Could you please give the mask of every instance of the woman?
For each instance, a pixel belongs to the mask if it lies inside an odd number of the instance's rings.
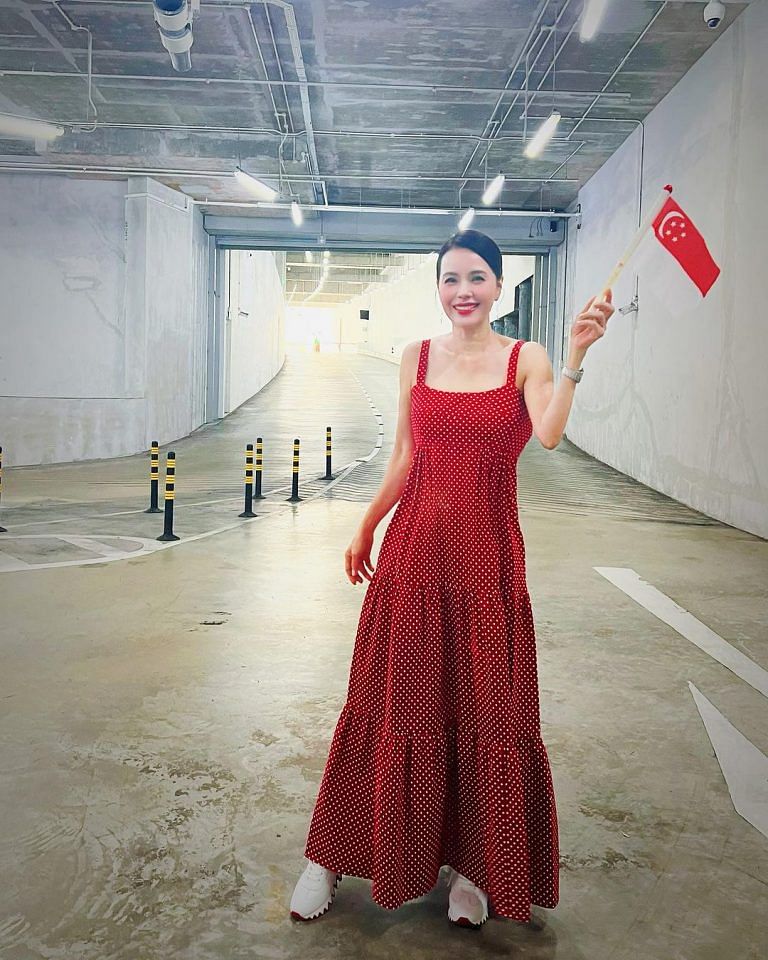
[[[307,865],[294,890],[290,910],[294,919],[315,919],[329,908],[343,874],[372,879],[372,900],[390,910],[433,889],[442,865],[449,865],[449,920],[476,929],[489,917],[489,900],[495,915],[530,923],[530,904],[553,908],[559,900],[559,859],[557,815],[547,751],[541,739],[534,625],[525,574],[525,548],[518,520],[516,473],[517,458],[534,432],[544,447],[554,449],[563,434],[585,351],[602,336],[613,310],[610,290],[605,301],[590,300],[571,328],[567,372],[554,390],[552,368],[544,346],[497,335],[489,325],[490,310],[502,291],[502,255],[494,240],[472,229],[453,236],[438,252],[437,279],[441,304],[452,325],[451,333],[407,345],[400,366],[400,406],[394,450],[383,482],[345,554],[346,573],[352,585],[368,579],[351,664],[347,699],[338,720],[307,837]],[[375,527],[399,499],[383,539],[375,572],[370,559]]]

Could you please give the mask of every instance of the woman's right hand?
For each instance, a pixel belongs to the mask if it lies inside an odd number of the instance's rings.
[[[355,534],[349,546],[345,552],[345,570],[348,578],[352,584],[361,583],[363,576],[370,581],[373,570],[370,559],[370,555],[373,545],[373,532],[368,532],[359,529]]]

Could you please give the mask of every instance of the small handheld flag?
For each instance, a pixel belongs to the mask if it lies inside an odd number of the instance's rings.
[[[661,244],[672,254],[701,292],[705,296],[720,274],[720,269],[712,257],[702,236],[693,224],[690,218],[670,196],[653,222],[654,233]]]
[[[702,236],[685,213],[671,197],[672,185],[666,185],[657,201],[638,229],[624,254],[601,289],[605,291],[611,288],[648,230],[652,226],[657,239],[677,260],[705,297],[721,271],[711,256]]]

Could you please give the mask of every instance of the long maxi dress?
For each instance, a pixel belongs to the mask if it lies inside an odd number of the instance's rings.
[[[525,549],[518,517],[516,465],[520,454],[532,435],[532,425],[515,377],[522,340],[512,346],[505,385],[485,391],[443,391],[425,385],[430,340],[423,340],[412,398],[413,460],[401,498],[387,528],[362,605],[350,669],[347,698],[336,725],[308,833],[304,856],[338,873],[372,879],[371,899],[390,910],[434,888],[442,865],[449,865],[487,892],[492,913],[528,923],[531,904],[554,908],[559,900],[559,851],[557,812],[548,755],[541,738],[535,631],[525,569]]]

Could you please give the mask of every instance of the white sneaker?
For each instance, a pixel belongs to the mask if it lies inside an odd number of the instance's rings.
[[[342,874],[338,874],[309,860],[297,883],[290,902],[290,913],[292,918],[300,920],[312,920],[324,914],[331,906],[338,884],[342,878]]]
[[[487,921],[489,915],[488,910],[488,898],[486,893],[461,874],[451,868],[448,876],[449,892],[449,900],[448,919],[457,925],[478,928]]]

